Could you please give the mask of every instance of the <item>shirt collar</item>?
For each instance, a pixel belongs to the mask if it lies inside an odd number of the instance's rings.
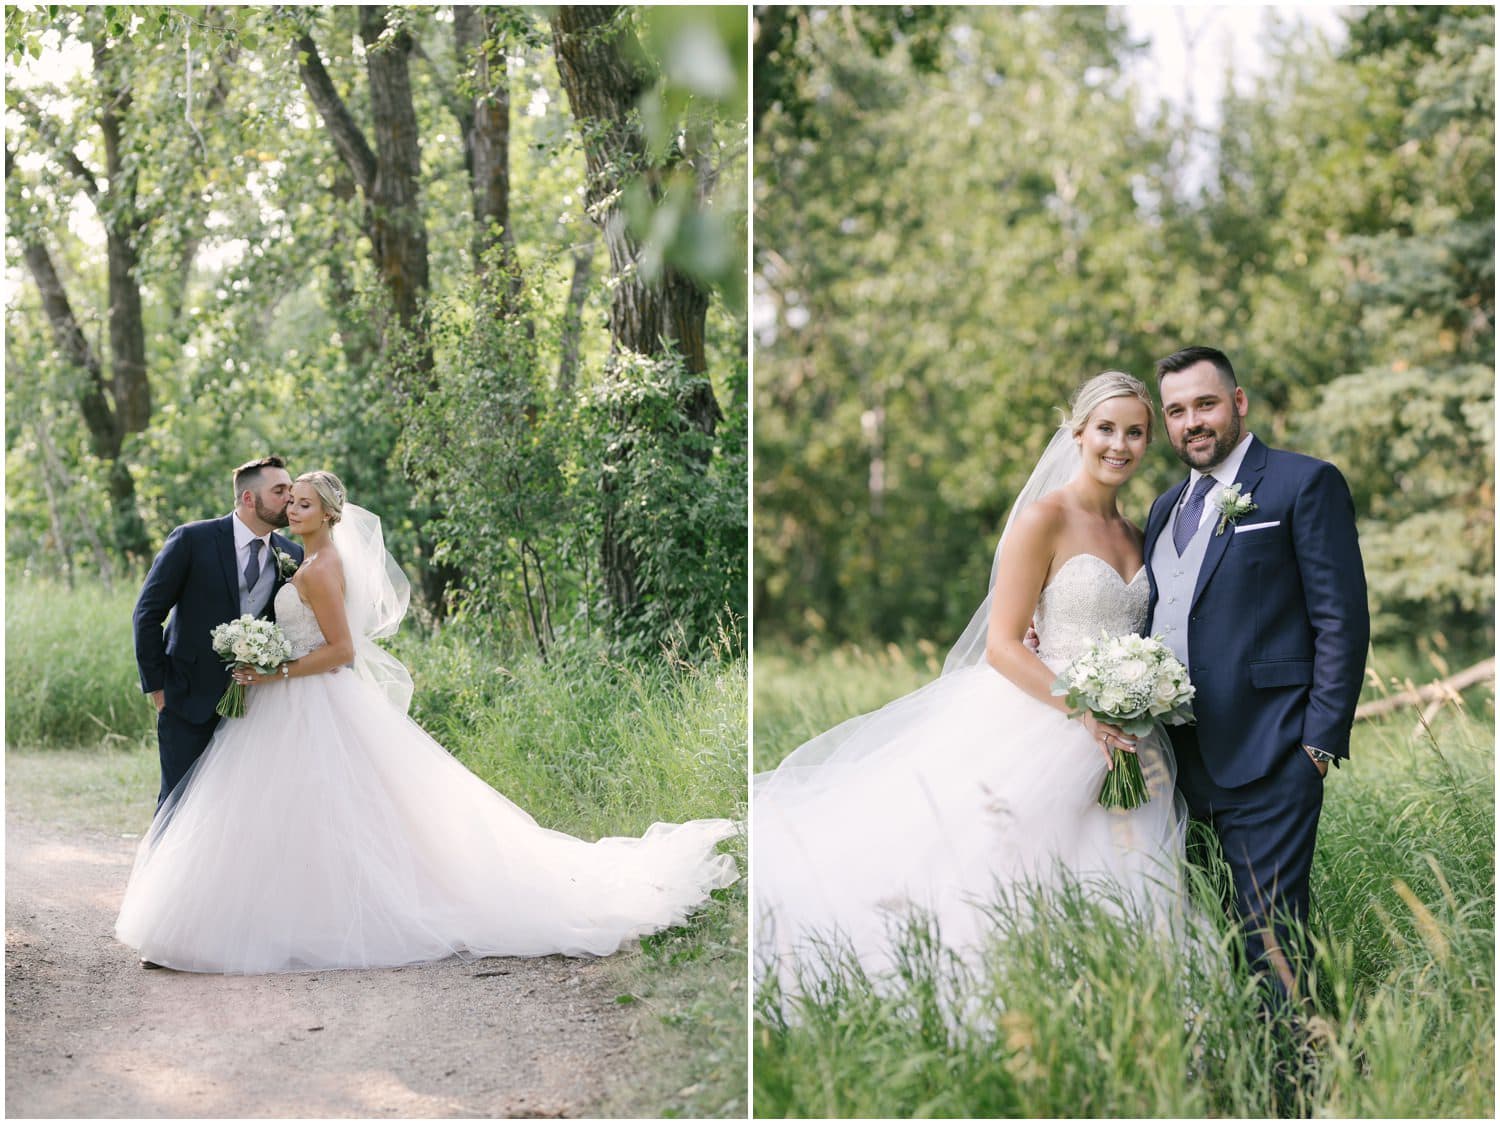
[[[251,541],[257,538],[268,547],[271,532],[258,536],[243,522],[237,511],[231,513],[236,552],[243,552]]]
[[[1206,473],[1202,472],[1195,468],[1191,470],[1188,485],[1189,494],[1203,475],[1212,475],[1217,482],[1216,487],[1227,486],[1235,481],[1248,450],[1249,444],[1253,436],[1252,432],[1246,431],[1239,442],[1225,459]]]

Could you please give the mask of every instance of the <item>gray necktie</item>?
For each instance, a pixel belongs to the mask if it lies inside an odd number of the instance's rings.
[[[1203,475],[1199,480],[1188,500],[1179,513],[1173,536],[1174,545],[1180,557],[1198,529],[1200,523],[1206,495],[1216,482],[1212,475]]]
[[[265,544],[258,538],[251,541],[250,548],[250,557],[244,571],[245,586],[247,593],[253,593],[259,579],[261,571],[260,553]]]

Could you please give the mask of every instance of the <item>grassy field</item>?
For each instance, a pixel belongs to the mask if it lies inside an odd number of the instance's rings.
[[[464,764],[552,828],[587,837],[639,834],[653,822],[724,816],[745,820],[746,667],[743,657],[699,663],[620,664],[594,649],[561,653],[546,665],[532,654],[502,655],[452,629],[425,637],[408,628],[395,646],[417,683],[411,714]],[[32,814],[79,828],[121,833],[142,831],[151,819],[158,776],[151,709],[138,690],[129,623],[134,590],[66,589],[56,585],[11,581],[6,593],[6,766],[11,792],[26,791]],[[647,939],[639,952],[610,958],[621,1003],[636,1012],[637,1037],[649,1059],[630,1089],[600,1110],[623,1116],[743,1116],[746,1108],[746,889],[742,882],[719,892],[689,925]],[[725,844],[744,870],[744,835]]]
[[[1273,1080],[1269,1028],[1258,1017],[1254,989],[1226,967],[1236,934],[1215,912],[1217,951],[1195,955],[1142,943],[1139,927],[1121,922],[1075,894],[1049,902],[1036,924],[992,948],[981,969],[969,972],[945,959],[919,925],[908,937],[905,978],[877,991],[855,971],[838,971],[808,1003],[785,1001],[769,987],[755,997],[754,1110],[757,1117],[818,1116],[1268,1116],[1287,1112],[1348,1117],[1492,1117],[1494,1110],[1494,710],[1492,689],[1484,687],[1421,727],[1413,710],[1356,727],[1351,764],[1329,778],[1314,870],[1312,919],[1319,1014],[1310,1023],[1318,1060],[1291,1085]],[[938,668],[940,654],[841,651],[816,659],[756,653],[756,768],[769,768],[805,738],[926,682]],[[945,1017],[937,996],[957,992],[987,1016],[958,1031]],[[1420,659],[1389,660],[1394,672],[1376,659],[1382,681],[1418,675]]]

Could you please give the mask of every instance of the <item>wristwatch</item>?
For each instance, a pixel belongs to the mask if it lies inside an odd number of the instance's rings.
[[[1335,755],[1329,752],[1316,747],[1304,744],[1303,748],[1310,755],[1314,762],[1319,763],[1331,763],[1336,760]]]

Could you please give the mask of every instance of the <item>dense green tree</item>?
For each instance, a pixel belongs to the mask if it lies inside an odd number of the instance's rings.
[[[1159,249],[1160,222],[1147,220],[1141,197],[1161,193],[1163,141],[1138,126],[1121,65],[1132,49],[1115,14],[1103,9],[972,10],[952,14],[937,61],[915,66],[902,45],[876,54],[837,9],[810,12],[800,51],[815,62],[804,80],[811,97],[797,122],[782,129],[777,109],[761,128],[756,171],[757,245],[756,612],[799,635],[952,636],[980,599],[1000,518],[1047,438],[1068,392],[1086,375],[1110,365],[1139,369],[1151,354],[1143,296],[1171,272]]]
[[[1154,359],[1188,343],[1213,343],[1231,354],[1252,401],[1251,427],[1263,438],[1335,460],[1356,492],[1379,637],[1404,640],[1441,630],[1466,651],[1488,648],[1493,600],[1493,12],[1487,8],[1363,9],[1353,13],[1343,49],[1289,26],[1270,36],[1271,73],[1239,93],[1228,74],[1199,77],[1224,89],[1218,126],[1208,131],[1170,108],[1147,109],[1128,63],[1139,50],[1112,9],[943,9],[936,36],[918,8],[877,16],[864,8],[758,9],[756,59],[766,58],[767,85],[756,89],[756,608],[760,636],[879,640],[952,638],[981,594],[999,525],[1069,391],[1088,375],[1113,366],[1147,377]],[[1153,494],[1183,471],[1161,446],[1124,496],[1126,511],[1141,519]]]
[[[610,357],[594,423],[605,428],[599,485],[602,577],[613,616],[626,622],[639,616],[663,624],[684,618],[704,623],[704,613],[682,610],[679,575],[707,557],[719,562],[721,551],[705,549],[705,540],[721,538],[723,503],[697,503],[705,491],[713,492],[714,434],[724,414],[710,378],[706,334],[712,291],[701,276],[652,248],[649,217],[670,209],[672,198],[684,192],[706,204],[721,169],[715,157],[711,110],[686,103],[681,127],[661,129],[654,143],[641,113],[649,92],[660,83],[659,68],[640,43],[630,9],[606,6],[562,6],[553,15],[554,44],[560,76],[581,129],[588,170],[586,186],[589,213],[601,231],[611,259]],[[707,520],[694,518],[708,508]]]
[[[615,619],[602,593],[599,487],[613,432],[591,404],[619,389],[608,328],[614,281],[600,268],[585,179],[588,132],[569,112],[544,12],[506,7],[51,7],[7,8],[7,253],[13,267],[45,270],[12,293],[7,312],[8,552],[29,569],[136,574],[173,523],[225,509],[228,469],[242,457],[277,450],[298,468],[329,467],[343,476],[353,498],[383,515],[392,547],[427,592],[426,609],[452,608],[538,644],[601,631],[646,651],[675,630],[697,645],[712,640],[712,611],[744,613],[745,321],[723,262],[743,245],[744,195],[722,190],[651,198],[632,237],[648,270],[689,269],[704,302],[689,400],[706,393],[726,419],[706,442],[686,440],[700,489],[655,512],[652,531],[662,542],[697,542],[710,524],[731,555],[680,550],[651,612]],[[734,180],[746,133],[718,127],[735,100],[747,101],[743,67],[712,70],[709,90],[675,77],[682,41],[705,36],[718,61],[734,57],[718,14],[686,12],[662,21],[625,9],[660,80],[631,89],[623,110],[659,126],[672,115],[710,123],[703,167]],[[119,119],[120,164],[111,162],[100,106]],[[88,66],[88,44],[102,34],[109,68]],[[141,330],[129,339],[114,328],[134,316]],[[739,471],[737,516],[725,475]],[[637,511],[655,503],[650,491],[629,498]],[[106,98],[100,74],[129,96]],[[120,535],[127,516],[140,527],[128,543]],[[633,178],[617,183],[636,200]]]

